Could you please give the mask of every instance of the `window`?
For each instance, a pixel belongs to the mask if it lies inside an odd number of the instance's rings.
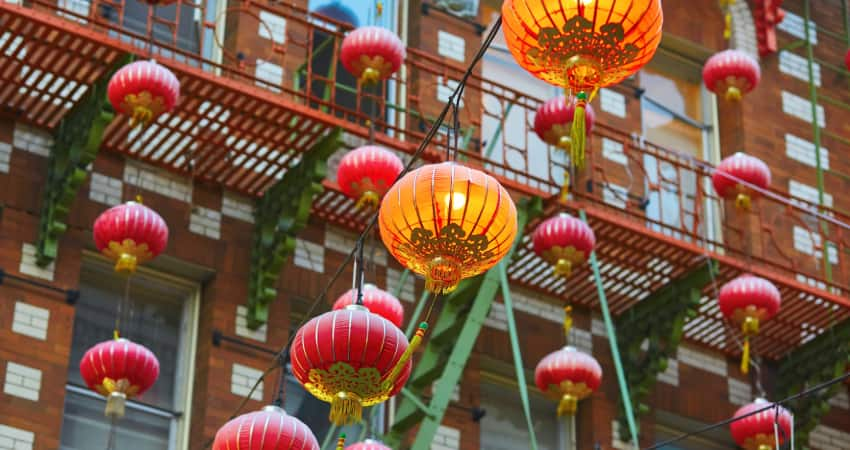
[[[160,375],[155,385],[141,397],[127,402],[126,416],[117,423],[116,448],[131,448],[135,450],[157,450],[185,448],[192,381],[198,300],[198,288],[196,284],[159,274],[140,268],[130,280],[130,298],[132,306],[122,322],[122,334],[134,341],[144,345],[155,353],[160,363]],[[112,265],[101,259],[90,258],[84,261],[80,279],[80,298],[77,304],[72,341],[64,415],[61,438],[61,450],[87,450],[106,447],[110,420],[104,416],[105,399],[86,388],[79,372],[79,362],[87,348],[112,337],[117,302],[123,296],[125,279],[113,272]]]
[[[200,51],[201,35],[201,9],[189,3],[179,3],[181,4],[161,5],[155,8],[156,19],[152,29],[153,38],[155,42],[173,46],[185,51],[196,54]],[[147,49],[148,33],[147,27],[150,5],[139,0],[126,0],[123,4],[123,12],[119,13],[119,10],[107,2],[101,1],[97,3],[98,15],[132,33],[146,37],[134,44]],[[215,11],[214,4],[207,3],[208,10]],[[115,35],[114,30],[109,33]],[[209,40],[211,35],[205,37]],[[167,55],[175,57],[178,55]]]
[[[509,386],[481,381],[481,408],[487,411],[480,424],[480,448],[490,450],[513,450],[525,448],[529,448],[529,435],[519,393],[516,386]],[[535,433],[539,450],[559,450],[564,448],[561,424],[555,413],[557,406],[555,402],[530,393],[530,403]]]
[[[644,90],[641,100],[642,133],[646,141],[679,153],[682,157],[674,157],[676,164],[658,161],[655,157],[647,155],[644,159],[648,185],[658,186],[658,190],[650,191],[647,217],[668,226],[661,230],[678,237],[680,232],[671,232],[669,228],[703,234],[707,232],[702,222],[700,229],[695,229],[695,219],[700,209],[696,203],[698,178],[694,159],[712,162],[714,153],[713,100],[701,81],[701,67],[698,63],[688,64],[682,61],[689,61],[686,57],[661,49],[652,63],[639,73],[640,85]]]

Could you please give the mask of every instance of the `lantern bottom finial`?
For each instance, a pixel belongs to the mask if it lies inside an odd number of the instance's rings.
[[[358,423],[362,420],[362,401],[360,397],[354,393],[342,391],[336,394],[331,403],[329,419],[334,425],[341,426]]]
[[[115,265],[114,269],[116,272],[130,274],[134,273],[136,269],[137,265],[137,258],[135,255],[127,253],[121,253]]]
[[[144,106],[135,106],[133,110],[131,117],[130,124],[131,128],[140,127],[144,128],[149,125],[153,118],[153,112],[148,108]]]
[[[426,289],[433,293],[442,294],[446,294],[455,290],[461,278],[461,267],[460,263],[452,258],[442,256],[438,256],[433,258],[428,266],[428,271],[426,275]]]
[[[127,397],[125,393],[121,392],[111,392],[107,398],[105,413],[106,417],[121,418],[125,415],[125,406]]]
[[[567,277],[571,274],[572,266],[572,262],[565,258],[561,258],[557,260],[557,261],[554,267],[554,274],[557,276]]]
[[[380,71],[372,67],[366,67],[363,71],[360,77],[361,83],[369,85],[376,83],[380,80],[381,75]]]
[[[367,209],[371,211],[377,211],[380,201],[380,197],[378,193],[370,190],[362,193],[357,202],[355,206],[359,209]]]
[[[557,410],[557,414],[559,417],[564,416],[570,416],[574,415],[577,409],[578,402],[578,398],[571,394],[564,394],[561,398]]]
[[[751,210],[751,197],[744,193],[739,193],[736,198],[735,202],[736,208],[742,211],[747,211],[747,212]]]
[[[740,101],[742,98],[742,93],[740,89],[736,86],[728,86],[725,95],[725,99],[728,101]]]

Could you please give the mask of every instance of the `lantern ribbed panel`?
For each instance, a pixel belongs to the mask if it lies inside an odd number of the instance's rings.
[[[107,91],[108,99],[117,113],[129,115],[133,114],[132,103],[128,101],[128,96],[139,96],[147,92],[154,99],[161,99],[163,109],[160,113],[168,112],[173,109],[180,96],[180,84],[175,75],[165,67],[152,61],[138,61],[128,64],[116,71],[108,84]]]
[[[295,417],[287,415],[281,408],[269,406],[262,410],[241,415],[226,423],[216,434],[212,450],[320,450],[319,445],[313,433],[308,426]]]
[[[730,175],[736,178],[744,181],[763,189],[768,189],[771,182],[771,175],[770,170],[766,164],[761,160],[752,156],[739,152],[731,156],[724,159],[716,168],[715,172],[712,176],[712,182],[715,190],[722,198],[733,198],[740,192],[749,192],[753,191],[749,187],[741,185],[734,179],[725,175]]]
[[[404,309],[400,301],[393,295],[371,284],[365,284],[363,287],[363,304],[369,311],[386,319],[399,328],[402,326],[404,318]],[[351,289],[337,299],[333,306],[332,310],[342,310],[347,306],[355,303],[357,294],[357,289]]]
[[[703,81],[708,89],[718,95],[726,95],[730,87],[738,89],[741,94],[751,92],[759,83],[761,74],[758,62],[746,53],[738,50],[730,49],[718,53],[709,58],[703,69]]]
[[[505,0],[502,7],[504,33],[507,45],[514,57],[521,66],[535,76],[549,83],[578,90],[589,90],[618,83],[637,71],[651,59],[661,39],[661,28],[663,20],[660,0],[596,0],[591,2],[571,0]],[[570,59],[576,56],[593,60],[598,77],[595,82],[575,79],[582,73],[571,73],[564,69]],[[612,31],[612,27],[618,28],[618,24],[622,25],[623,35],[618,45],[612,45],[612,39],[616,42],[617,33]],[[587,27],[575,27],[564,30],[566,24],[580,25],[579,21]]]
[[[344,67],[357,78],[362,78],[366,69],[370,68],[376,71],[375,75],[377,79],[384,80],[389,78],[399,70],[406,56],[406,49],[399,37],[391,31],[385,28],[374,26],[367,26],[355,29],[344,38],[340,51],[340,58]]]
[[[84,355],[80,362],[80,373],[87,386],[103,395],[107,395],[113,391],[123,392],[129,397],[140,395],[149,389],[158,378],[160,369],[159,363],[155,355],[145,347],[125,339],[118,339],[102,342],[89,349]],[[121,380],[126,380],[126,385],[117,386]]]
[[[777,416],[774,407],[730,423],[730,431],[736,443],[745,450],[760,450],[759,445],[765,445],[772,449],[775,445],[775,438],[774,421]],[[790,436],[791,430],[791,413],[780,405],[778,417],[778,422],[781,429],[779,436],[780,445],[784,444]],[[758,399],[754,402],[746,405],[737,410],[734,417],[739,417],[767,407],[772,404],[762,399]]]
[[[517,233],[516,207],[508,192],[489,174],[451,162],[423,166],[408,173],[391,188],[382,201],[379,216],[381,237],[389,252],[404,266],[426,278],[426,287],[433,292],[447,292],[453,289],[461,279],[478,275],[495,265],[509,252]]]
[[[543,221],[536,227],[532,237],[534,252],[548,260],[550,260],[545,256],[553,247],[572,248],[581,253],[581,259],[573,262],[581,262],[589,256],[595,245],[596,239],[592,229],[581,220],[563,213]],[[557,261],[548,261],[552,263]]]
[[[391,448],[375,440],[367,439],[367,440],[350,445],[345,447],[346,450],[392,450]]]
[[[550,386],[557,386],[566,380],[575,383],[584,383],[591,391],[595,391],[601,385],[602,370],[595,358],[572,347],[565,347],[544,357],[538,364],[535,370],[535,382],[538,388],[544,392],[550,391]]]
[[[781,294],[774,284],[763,278],[750,275],[742,275],[728,282],[721,287],[718,297],[719,308],[725,317],[739,322],[744,317],[744,311],[750,308],[755,310],[754,314],[762,321],[772,318],[779,311],[781,304]]]
[[[570,130],[573,120],[575,112],[575,100],[569,100],[563,96],[559,96],[551,99],[542,104],[536,112],[533,125],[533,129],[540,139],[551,145],[558,146],[564,146],[564,138],[570,137]],[[588,134],[592,131],[595,121],[595,113],[591,105],[589,104],[585,106],[586,112],[585,128]]]
[[[368,311],[355,309],[342,309],[328,312],[313,318],[299,329],[292,343],[290,353],[293,375],[312,393],[319,399],[330,402],[333,396],[326,395],[328,391],[338,392],[344,390],[342,385],[332,386],[324,385],[316,380],[314,370],[328,372],[337,363],[345,363],[356,371],[365,368],[375,368],[380,375],[380,381],[385,380],[408,346],[408,341],[400,329],[385,319]],[[410,374],[412,362],[408,361],[388,396],[394,396],[403,386]],[[354,392],[363,397],[363,406],[379,403],[385,399],[378,401],[366,397],[364,393]]]
[[[111,208],[100,215],[95,221],[93,228],[93,235],[96,246],[100,252],[116,262],[116,270],[133,272],[138,264],[149,260],[160,254],[167,245],[169,232],[167,226],[161,216],[149,208],[139,203],[131,201]]]
[[[379,146],[370,145],[357,148],[345,154],[341,160],[337,172],[337,181],[343,193],[350,198],[357,200],[371,192],[374,197],[373,201],[378,202],[392,185],[405,166],[397,155],[389,150]]]

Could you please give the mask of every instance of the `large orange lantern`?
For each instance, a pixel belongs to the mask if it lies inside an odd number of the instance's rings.
[[[483,273],[501,260],[509,252],[517,233],[516,207],[508,192],[492,177],[486,173],[451,162],[423,166],[407,174],[391,187],[383,199],[379,214],[379,225],[382,239],[389,251],[403,266],[425,277],[427,290],[436,293],[448,293],[455,289],[460,280]]]
[[[519,65],[538,78],[571,91],[576,99],[576,110],[571,131],[571,162],[581,169],[584,163],[585,131],[585,105],[592,100],[598,89],[618,83],[635,73],[651,59],[660,43],[663,18],[661,0],[505,0],[502,7],[503,29],[507,45]]]

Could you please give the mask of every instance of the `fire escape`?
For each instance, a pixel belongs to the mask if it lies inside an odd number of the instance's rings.
[[[247,1],[223,12],[184,0],[146,15],[132,14],[123,0],[95,0],[85,9],[59,6],[77,3],[33,0],[22,5],[0,2],[0,116],[50,130],[57,139],[49,160],[49,185],[43,201],[38,247],[41,263],[52,261],[73,199],[98,151],[112,152],[256,198],[257,237],[252,252],[252,274],[249,304],[253,324],[263,323],[279,272],[309,214],[353,231],[361,230],[369,217],[343,196],[324,162],[347,141],[369,137],[368,109],[380,111],[374,125],[376,143],[411,155],[439,112],[424,101],[460,77],[465,69],[411,47],[401,78],[392,80],[377,92],[359,90],[341,78],[336,62],[346,25],[287,4]],[[483,118],[461,112],[463,136],[459,160],[494,174],[521,201],[521,221],[527,233],[543,218],[561,210],[584,216],[597,235],[597,263],[584,265],[567,280],[550,277],[551,268],[534,254],[527,235],[515,249],[509,263],[467,282],[447,299],[400,403],[387,440],[397,442],[418,424],[414,448],[423,450],[438,426],[491,305],[499,292],[509,303],[511,284],[597,310],[604,296],[615,325],[631,401],[637,411],[646,410],[642,401],[682,339],[738,358],[741,352],[716,306],[712,278],[719,285],[747,271],[769,279],[779,287],[784,301],[781,314],[765,325],[752,345],[761,357],[780,367],[780,388],[794,393],[801,383],[816,383],[845,368],[850,352],[850,264],[829,264],[829,252],[836,251],[840,261],[850,252],[850,215],[816,204],[773,191],[761,199],[748,221],[736,216],[710,188],[712,166],[600,124],[590,140],[587,169],[568,203],[558,201],[565,166],[553,148],[545,155],[530,155],[532,115],[543,100],[476,74],[467,87],[463,99],[469,110],[483,109]],[[180,78],[183,99],[175,111],[143,131],[132,130],[124,120],[114,120],[103,93],[110,72],[132,58],[152,58],[169,67]],[[821,244],[814,256],[800,255],[778,244],[793,224],[813,223],[811,241]],[[224,25],[257,28],[268,39],[256,54],[244,54],[225,36]],[[808,401],[802,427],[813,428],[829,397]],[[627,176],[636,182],[614,202],[605,193],[608,184]],[[423,159],[436,162],[445,156],[446,137],[438,135]],[[602,138],[623,144],[618,162],[602,156]],[[270,78],[257,68],[264,61],[274,61],[284,72]],[[652,217],[646,213],[647,201],[665,195],[676,200],[653,205],[661,211]],[[814,61],[811,41],[787,44]],[[526,129],[506,129],[508,115],[520,115]],[[749,229],[757,231],[750,256],[742,248]],[[507,131],[522,136],[520,146],[498,140]],[[493,136],[482,136],[483,121],[499,124]],[[426,403],[422,395],[437,378],[440,386]],[[629,347],[648,339],[651,344],[646,353]],[[813,115],[818,97],[812,77]],[[820,146],[820,128],[814,127],[814,142]],[[283,19],[283,28],[270,23],[270,17]],[[669,189],[689,181],[693,189]],[[543,170],[533,158],[546,158]]]

